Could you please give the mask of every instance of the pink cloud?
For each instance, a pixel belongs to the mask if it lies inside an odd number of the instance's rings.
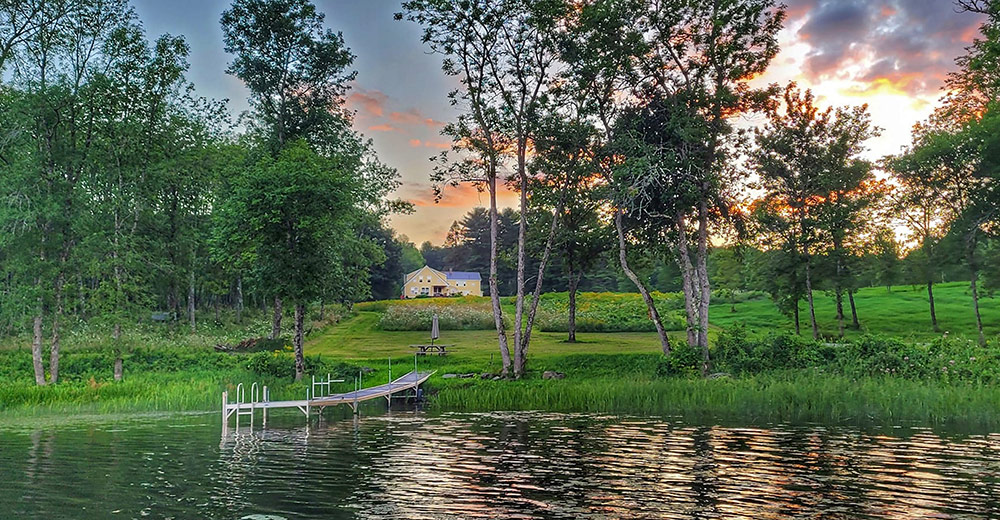
[[[425,116],[415,107],[403,112],[396,111],[389,114],[390,120],[399,124],[410,125],[423,125],[431,129],[437,129],[443,127],[444,123]]]
[[[380,125],[375,125],[368,127],[368,130],[373,131],[383,132],[387,132],[398,131],[398,129],[390,125],[386,124],[378,124]]]
[[[424,141],[423,144],[424,147],[429,148],[442,149],[442,150],[451,148],[451,142],[440,142]]]
[[[383,116],[384,112],[384,107],[388,100],[388,96],[381,92],[376,90],[369,91],[365,90],[357,89],[349,95],[347,102],[350,107],[363,111],[367,115],[377,117]]]

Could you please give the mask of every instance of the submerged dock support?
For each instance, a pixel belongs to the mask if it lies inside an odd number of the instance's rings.
[[[235,391],[235,402],[229,402],[229,390],[222,391],[222,410],[223,432],[227,430],[230,417],[236,415],[236,427],[239,428],[239,416],[244,415],[250,416],[250,426],[253,427],[254,411],[260,408],[265,427],[267,422],[268,410],[272,408],[296,408],[309,419],[313,408],[318,407],[321,413],[327,406],[345,405],[350,406],[354,415],[359,414],[361,402],[385,396],[391,405],[391,399],[398,393],[407,393],[411,388],[418,396],[419,385],[428,379],[434,372],[418,372],[414,371],[384,384],[366,388],[362,388],[363,373],[359,373],[353,392],[330,395],[317,396],[311,383],[306,389],[305,400],[271,401],[269,388],[254,382],[250,387],[250,400],[246,398],[246,386],[242,383],[237,385]],[[327,381],[335,381],[328,377]]]

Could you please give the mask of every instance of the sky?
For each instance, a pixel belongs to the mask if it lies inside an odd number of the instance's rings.
[[[883,134],[869,142],[868,157],[875,158],[897,152],[909,142],[911,126],[929,115],[941,95],[946,74],[955,68],[954,61],[978,33],[980,17],[957,12],[951,0],[786,0],[788,19],[778,38],[782,49],[765,75],[755,80],[758,84],[795,82],[814,91],[821,106],[868,105],[874,122]],[[443,124],[456,118],[457,110],[448,103],[447,94],[457,86],[457,81],[441,72],[441,59],[420,42],[420,28],[411,22],[393,20],[393,14],[401,9],[399,0],[313,0],[326,17],[326,26],[341,32],[355,56],[354,68],[358,73],[346,103],[355,113],[355,129],[372,139],[380,160],[399,171],[404,185],[394,195],[415,204],[413,214],[393,216],[391,226],[417,244],[428,241],[441,245],[451,223],[473,207],[488,205],[488,198],[470,186],[448,189],[436,204],[429,178],[432,168],[430,158],[449,146],[449,139],[440,135]],[[151,39],[165,33],[184,36],[191,48],[189,78],[201,96],[227,100],[234,116],[248,109],[247,91],[239,80],[224,73],[230,57],[224,52],[219,17],[229,4],[228,0],[131,0]],[[515,197],[507,192],[499,197],[501,206],[515,206]],[[752,119],[741,124],[754,125]]]

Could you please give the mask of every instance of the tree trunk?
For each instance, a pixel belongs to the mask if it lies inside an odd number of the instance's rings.
[[[657,331],[661,344],[661,349],[664,355],[670,355],[671,349],[669,338],[663,326],[660,315],[648,290],[635,273],[629,268],[627,260],[627,254],[625,235],[622,223],[622,213],[621,209],[617,209],[615,215],[615,223],[619,246],[619,261],[624,272],[637,288],[647,306],[651,318]]]
[[[570,272],[569,282],[568,337],[568,342],[572,343],[576,343],[576,299],[578,286],[580,279],[580,275]]]
[[[78,280],[78,315],[81,321],[87,321],[86,309],[85,287],[82,275]]]
[[[678,234],[677,259],[682,276],[682,285],[684,296],[687,340],[689,346],[696,347],[699,341],[697,320],[698,310],[696,306],[697,294],[695,280],[695,270],[690,259],[690,254],[687,240],[685,219],[682,214],[677,214],[675,218],[675,224]]]
[[[61,341],[60,340],[60,320],[64,311],[63,296],[63,292],[65,276],[61,271],[57,276],[54,290],[54,302],[55,306],[52,321],[50,351],[49,379],[50,383],[54,384],[58,382]]]
[[[800,299],[796,299],[794,303],[793,310],[795,331],[796,335],[801,335],[800,317],[799,304]]]
[[[498,218],[496,194],[497,186],[496,187],[495,159],[490,159],[492,173],[489,177],[490,215],[490,259],[489,282],[490,294],[502,363],[501,375],[505,378],[509,375],[512,363],[503,321],[503,315],[498,288],[497,270],[498,266]]]
[[[242,284],[242,276],[241,274],[237,276],[236,291],[237,300],[236,303],[236,317],[238,323],[242,324],[242,314],[244,306],[244,298]]]
[[[860,325],[854,297],[854,289],[848,289],[848,297],[851,309],[852,315],[852,327],[855,331],[860,329]]]
[[[189,286],[187,302],[190,325],[190,331],[192,334],[196,333],[195,301],[195,275],[193,269],[189,274]]]
[[[812,334],[813,339],[816,340],[819,338],[818,327],[816,319],[814,303],[811,280],[811,262],[808,258],[806,259],[805,272],[806,292],[809,309]]]
[[[37,385],[42,386],[46,385],[46,381],[42,356],[42,339],[43,321],[42,298],[39,296],[37,304],[38,306],[37,313],[33,320],[32,356],[35,379]]]
[[[706,201],[703,197],[699,207],[699,219],[698,242],[696,258],[697,266],[696,274],[700,291],[700,296],[698,302],[698,331],[699,335],[698,342],[702,355],[702,361],[701,372],[703,376],[707,376],[710,370],[710,357],[708,341],[709,323],[709,309],[711,296],[710,289],[710,282],[707,269],[708,245],[708,209]]]
[[[113,373],[114,381],[121,381],[123,376],[123,368],[122,351],[119,342],[121,331],[121,327],[119,323],[115,323],[112,336],[113,336],[114,350],[115,357],[113,367]]]
[[[274,310],[272,322],[272,327],[270,335],[270,339],[276,339],[280,337],[281,331],[281,325],[283,309],[282,306],[282,299],[276,296],[274,299]]]
[[[840,338],[844,338],[845,334],[843,301],[843,291],[839,286],[835,288],[835,295],[836,311],[838,323],[838,333]]]
[[[171,313],[170,321],[171,325],[171,330],[174,331],[179,319],[179,314],[180,304],[178,290],[176,280],[173,280],[174,276],[171,276],[172,279],[168,293],[168,303]]]
[[[933,292],[933,281],[928,277],[927,284],[927,291],[929,299],[930,315],[932,323],[933,330],[936,332],[940,332],[940,330],[937,319],[936,314],[934,297]]]
[[[325,300],[321,299],[320,306],[320,313],[319,317],[321,323],[325,320]]]
[[[527,316],[525,327],[518,350],[520,354],[515,363],[514,369],[515,377],[520,378],[525,372],[527,357],[527,351],[529,346],[535,318],[543,286],[544,271],[550,256],[563,206],[561,201],[555,210],[541,260],[540,260],[536,277],[536,282]]]
[[[528,188],[525,167],[524,147],[527,145],[520,139],[518,145],[518,164],[517,168],[520,188],[519,199],[519,215],[518,234],[515,313],[514,334],[514,377],[519,379],[525,362],[524,357],[524,300],[526,257],[526,243],[527,213],[528,209],[527,192]]]
[[[844,338],[845,334],[843,300],[843,290],[842,286],[843,272],[844,271],[840,254],[841,248],[839,240],[833,240],[834,252],[836,256],[836,269],[834,282],[836,310],[838,325],[838,332],[839,338]]]
[[[970,269],[970,274],[971,278],[970,285],[973,301],[973,308],[975,313],[978,336],[978,342],[980,346],[985,346],[986,342],[982,322],[979,305],[979,298],[977,286],[978,270],[970,253],[969,257]]]
[[[294,345],[295,363],[295,380],[299,382],[304,374],[304,353],[303,346],[304,326],[305,304],[295,304],[295,329],[293,347]]]

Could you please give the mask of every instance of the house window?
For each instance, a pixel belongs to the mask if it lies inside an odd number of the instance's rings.
[[[411,292],[412,294],[416,294],[417,292],[417,288],[415,287],[411,287]]]
[[[422,287],[420,291],[422,295],[428,295],[429,293],[429,288],[427,287]]]

